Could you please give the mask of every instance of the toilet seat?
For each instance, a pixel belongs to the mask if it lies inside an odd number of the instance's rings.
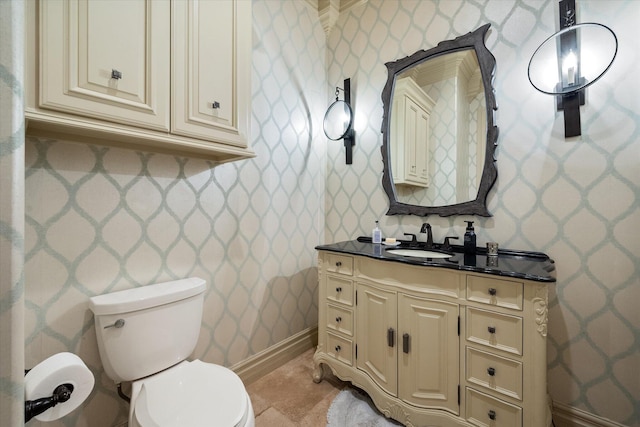
[[[180,426],[199,427],[223,426],[228,427],[243,427],[253,424],[253,413],[249,397],[240,378],[228,368],[196,360],[192,362],[183,362],[158,374],[136,381],[133,386],[138,392],[132,404],[132,420],[143,427],[176,427]]]

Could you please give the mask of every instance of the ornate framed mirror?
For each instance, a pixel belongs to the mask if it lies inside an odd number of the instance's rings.
[[[498,133],[494,115],[497,108],[492,83],[496,61],[484,42],[490,23],[470,33],[442,43],[428,50],[421,50],[405,58],[387,64],[388,78],[382,93],[384,108],[382,127],[383,138],[382,153],[384,168],[382,183],[390,203],[387,215],[409,214],[421,216],[436,214],[441,216],[466,215],[491,216],[486,205],[487,196],[497,177],[497,169],[494,156]]]

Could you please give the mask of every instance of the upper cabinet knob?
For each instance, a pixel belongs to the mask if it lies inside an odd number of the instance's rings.
[[[216,101],[213,101],[212,104],[212,108],[215,109],[219,109],[220,107],[220,103]]]
[[[115,69],[112,69],[111,74],[111,78],[117,80],[118,80],[122,78],[122,72],[119,71]]]

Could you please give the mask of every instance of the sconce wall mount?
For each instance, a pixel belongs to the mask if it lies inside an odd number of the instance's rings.
[[[323,127],[325,135],[331,140],[336,141],[342,139],[344,140],[346,164],[352,164],[352,148],[355,143],[355,132],[353,128],[354,114],[351,106],[350,85],[350,79],[344,79],[344,88],[336,87],[336,99],[329,107],[324,118]],[[341,89],[344,94],[344,100],[339,100],[339,92]]]
[[[556,96],[557,111],[564,110],[565,137],[581,136],[580,111],[579,107],[585,103],[585,89],[602,77],[611,66],[617,53],[618,42],[614,32],[604,25],[596,23],[576,24],[576,13],[575,0],[560,0],[559,5],[559,17],[560,31],[547,38],[536,50],[529,61],[528,74],[529,80],[535,89],[543,93]]]

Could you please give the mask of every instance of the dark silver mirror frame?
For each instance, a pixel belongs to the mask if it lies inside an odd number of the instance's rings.
[[[435,47],[428,50],[421,50],[411,55],[393,62],[389,62],[385,64],[388,70],[388,78],[382,93],[383,109],[382,129],[383,141],[381,149],[384,168],[382,183],[390,204],[387,215],[410,215],[425,216],[436,214],[444,217],[454,215],[474,215],[486,217],[491,217],[486,205],[486,200],[489,192],[497,178],[497,168],[495,164],[495,150],[497,143],[498,129],[495,123],[495,111],[497,107],[493,85],[492,86],[496,63],[495,58],[485,46],[484,40],[491,24],[486,24],[474,31],[451,40],[441,42]],[[483,171],[476,199],[463,203],[441,206],[424,206],[402,203],[398,201],[392,177],[390,153],[390,111],[396,78],[410,67],[440,55],[467,49],[474,49],[479,63],[485,95],[487,118],[486,150]]]

